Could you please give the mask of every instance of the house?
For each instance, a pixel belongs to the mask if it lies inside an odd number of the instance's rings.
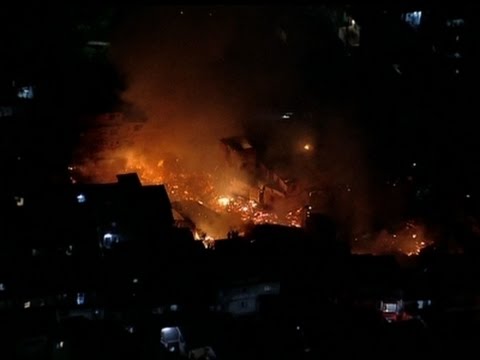
[[[252,315],[260,312],[263,302],[269,297],[280,295],[280,283],[273,281],[260,281],[240,283],[227,287],[226,287],[219,291],[218,296],[218,304],[221,310],[221,311],[229,313],[234,316]]]
[[[167,192],[163,185],[142,186],[136,174],[124,174],[118,176],[118,182],[107,184],[68,184],[61,186],[35,186],[21,193],[10,193],[9,218],[6,234],[24,247],[26,252],[36,256],[45,253],[62,254],[68,256],[80,254],[96,254],[99,250],[108,251],[116,247],[126,245],[140,249],[146,246],[152,248],[170,239],[175,222]]]
[[[402,285],[400,267],[393,256],[363,256],[353,255],[350,260],[349,269],[350,279],[348,285],[350,292],[348,300],[354,308],[375,310],[380,311],[386,320],[395,320],[400,317],[404,310],[404,291]]]
[[[254,173],[256,169],[257,160],[257,156],[256,151],[253,146],[247,138],[242,136],[238,136],[234,137],[220,139],[224,149],[227,162],[231,167],[237,170],[242,171],[246,171],[250,173]]]

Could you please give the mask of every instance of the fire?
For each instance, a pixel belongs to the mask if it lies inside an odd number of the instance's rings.
[[[213,173],[206,171],[192,171],[183,166],[180,158],[171,156],[159,159],[148,159],[133,151],[125,151],[121,153],[122,166],[115,165],[110,167],[111,163],[101,164],[80,164],[74,167],[80,178],[91,178],[95,181],[106,182],[114,181],[114,175],[118,173],[136,172],[144,185],[164,184],[172,202],[193,201],[219,214],[231,215],[241,220],[245,224],[263,224],[267,223],[301,227],[301,209],[296,209],[289,211],[285,214],[278,214],[270,210],[264,209],[258,201],[235,194],[229,186],[219,181],[223,175],[220,169]],[[206,233],[201,229],[196,229],[199,231],[194,233],[195,238],[206,243],[214,239],[211,235]],[[223,235],[227,238],[227,232]]]
[[[372,239],[366,241],[361,245],[353,249],[355,253],[370,253],[377,254],[402,253],[410,256],[419,255],[424,248],[432,244],[432,240],[428,238],[424,226],[413,222],[408,222],[398,227],[395,231],[382,230],[377,236]]]
[[[226,197],[219,197],[217,201],[219,205],[224,206],[222,207],[227,207],[230,203],[230,198]]]
[[[149,133],[135,131],[137,124],[132,122],[116,122],[112,123],[99,121],[99,126],[88,133],[84,139],[85,144],[76,155],[77,160],[69,169],[72,181],[109,183],[116,180],[115,176],[120,173],[136,172],[144,185],[164,184],[179,219],[178,222],[191,227],[196,231],[195,238],[205,243],[215,238],[226,238],[231,231],[240,233],[252,224],[276,224],[301,227],[306,201],[302,196],[305,184],[299,182],[298,190],[293,191],[288,182],[281,183],[287,190],[275,183],[277,175],[265,167],[267,175],[262,172],[260,176],[250,169],[244,170],[244,161],[238,161],[240,167],[235,167],[235,152],[230,151],[228,159],[222,166],[222,159],[210,149],[212,157],[196,157],[192,152],[197,150],[182,143],[176,144],[177,139],[172,140],[176,146],[165,146],[160,141],[163,135],[153,136]],[[377,254],[399,252],[410,255],[419,254],[422,249],[431,243],[420,224],[404,224],[400,228],[385,230],[354,243],[353,252],[365,252]],[[295,142],[297,149],[313,154],[315,141],[306,137],[299,142]],[[249,164],[252,151],[248,143],[240,142]],[[190,207],[191,213],[181,212],[182,202],[191,202],[184,206]],[[92,149],[91,144],[101,144],[101,149]],[[274,198],[279,190],[284,198]],[[271,193],[265,192],[265,185],[275,185],[268,188]],[[206,158],[210,159],[206,165],[200,161]],[[327,208],[322,208],[326,215],[330,215]],[[315,182],[317,177],[312,175],[310,179]],[[155,142],[147,141],[155,137]],[[304,159],[305,152],[300,158]]]

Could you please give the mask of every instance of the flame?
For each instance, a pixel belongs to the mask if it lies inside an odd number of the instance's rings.
[[[259,202],[233,193],[224,192],[227,187],[219,184],[218,180],[221,176],[220,169],[217,174],[206,171],[190,171],[182,165],[182,160],[177,157],[172,157],[150,160],[134,151],[130,150],[119,154],[123,161],[123,165],[119,170],[115,166],[111,169],[107,166],[100,166],[90,163],[74,166],[81,178],[89,177],[100,182],[109,182],[115,177],[111,174],[136,172],[144,185],[156,185],[161,184],[165,185],[171,201],[194,201],[220,214],[233,214],[240,218],[244,224],[278,224],[297,227],[301,227],[302,208],[291,210],[284,215],[278,214],[271,210],[264,209]],[[204,242],[213,240],[212,236],[200,230],[194,233],[195,238]]]
[[[217,201],[219,205],[224,206],[222,207],[227,207],[230,203],[230,199],[229,197],[221,196],[223,197],[219,197]]]
[[[364,242],[353,249],[354,252],[359,253],[388,254],[389,253],[402,253],[411,256],[419,255],[424,248],[428,246],[434,242],[427,236],[424,225],[410,221],[402,224],[393,233],[383,229],[379,234],[370,241]],[[368,245],[364,246],[366,242]]]

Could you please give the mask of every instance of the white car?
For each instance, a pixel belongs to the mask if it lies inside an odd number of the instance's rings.
[[[160,341],[165,347],[168,351],[172,352],[176,352],[182,355],[186,355],[186,344],[182,334],[178,327],[166,327],[161,329],[161,334]]]

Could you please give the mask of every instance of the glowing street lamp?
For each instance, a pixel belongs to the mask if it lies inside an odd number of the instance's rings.
[[[306,151],[311,151],[313,148],[311,144],[307,143],[303,146],[303,149]]]

